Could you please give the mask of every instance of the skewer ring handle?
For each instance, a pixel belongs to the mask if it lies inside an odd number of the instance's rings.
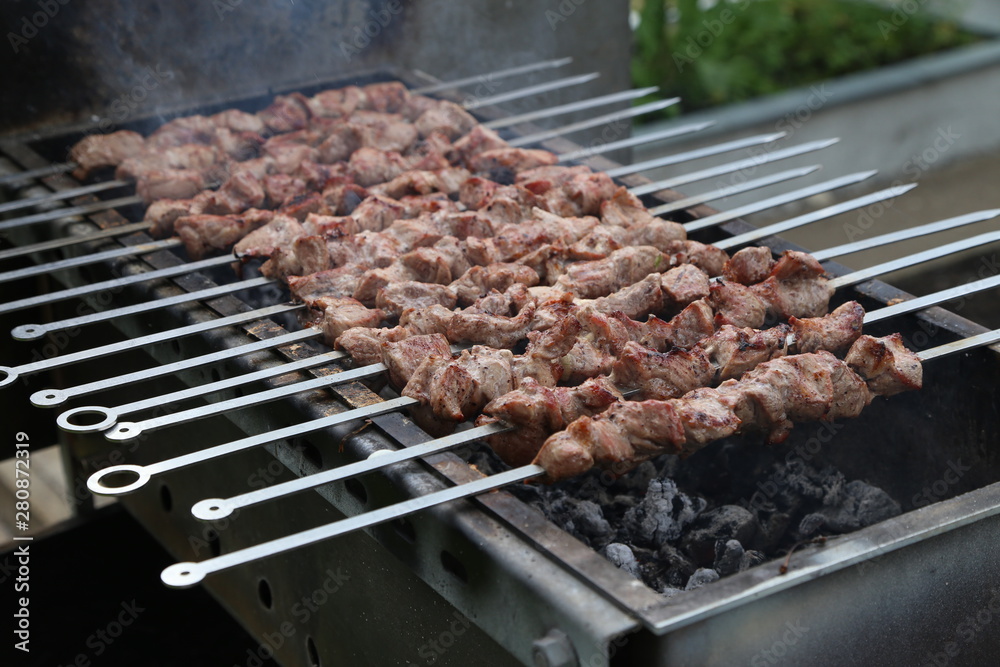
[[[59,427],[64,431],[76,433],[87,433],[103,431],[113,426],[117,422],[118,414],[108,408],[100,406],[82,406],[62,412],[56,420]],[[72,423],[71,419],[82,415],[97,416],[101,419],[95,423],[81,424]]]
[[[0,387],[6,386],[14,383],[19,377],[19,373],[14,368],[7,366],[0,366],[0,373],[3,377],[0,380]]]
[[[141,434],[143,430],[140,425],[132,422],[119,422],[116,426],[104,434],[106,439],[112,441],[127,441],[136,438]]]
[[[39,339],[45,335],[46,330],[43,326],[35,324],[27,324],[15,327],[11,331],[11,335],[15,340],[22,341],[30,341]]]
[[[211,498],[202,500],[193,505],[191,511],[193,516],[199,519],[207,521],[216,520],[230,516],[234,512],[234,507],[225,500],[217,498]]]
[[[87,481],[87,487],[92,493],[109,496],[124,495],[133,492],[147,484],[151,478],[150,474],[144,467],[132,464],[122,464],[107,467],[92,474]],[[124,485],[107,485],[102,480],[110,476],[123,474],[137,477],[134,481]]]
[[[30,402],[37,407],[52,407],[63,403],[70,397],[65,391],[57,389],[46,389],[33,393],[30,398]]]
[[[161,573],[161,581],[166,585],[173,588],[187,588],[199,584],[204,578],[206,573],[200,568],[198,563],[190,562],[181,562],[172,565],[164,569]]]

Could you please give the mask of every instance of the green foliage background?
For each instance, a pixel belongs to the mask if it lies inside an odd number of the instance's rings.
[[[953,22],[926,15],[918,0],[901,3],[897,11],[858,0],[723,0],[710,9],[700,10],[698,0],[634,0],[633,5],[642,19],[634,34],[633,83],[637,86],[660,85],[662,97],[682,96],[682,108],[688,110],[739,101],[883,65],[976,41],[976,37],[959,29]]]

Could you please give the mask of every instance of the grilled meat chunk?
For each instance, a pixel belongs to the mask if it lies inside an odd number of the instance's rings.
[[[447,287],[435,284],[412,281],[406,281],[388,285],[377,293],[375,302],[377,307],[394,316],[398,317],[404,310],[412,308],[421,309],[437,304],[450,309],[454,308],[456,303],[455,293]]]
[[[880,395],[889,396],[905,391],[922,388],[922,366],[919,357],[904,346],[901,335],[897,333],[878,339],[867,335],[861,336],[854,342],[845,358],[847,365],[867,382],[872,391]]]
[[[121,130],[112,133],[104,134],[92,134],[85,137],[74,145],[69,154],[69,159],[79,165],[73,172],[73,176],[80,180],[86,179],[92,171],[105,167],[115,167],[126,159],[140,154],[145,148],[144,138],[138,133],[126,130]]]

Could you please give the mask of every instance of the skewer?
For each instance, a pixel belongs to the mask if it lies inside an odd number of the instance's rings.
[[[569,64],[573,61],[573,57],[563,57],[504,69],[445,82],[436,83],[409,90],[413,94],[424,94],[462,87],[470,84],[501,79],[547,69],[556,69]],[[415,70],[419,73],[429,77],[426,73]]]
[[[773,162],[823,149],[839,142],[839,137],[830,139],[818,140],[765,153],[761,155],[742,159],[647,184],[629,189],[634,195],[640,196],[719,176],[746,169],[752,169]],[[750,144],[765,143],[776,140],[784,133],[777,135],[759,135],[750,139],[768,139]],[[746,144],[736,146],[730,150],[746,147]],[[678,154],[670,157],[677,157],[684,154]],[[735,145],[740,142],[728,142]]]
[[[182,242],[178,238],[173,238],[99,252],[11,271],[0,273],[0,283],[46,274],[55,271],[83,266],[117,258],[145,254],[176,247],[181,246]]]
[[[14,339],[24,341],[35,340],[49,333],[105,321],[123,316],[132,315],[184,303],[212,298],[275,283],[275,279],[260,277],[196,291],[184,293],[175,296],[162,298],[137,304],[44,324],[30,324],[17,326],[10,332]]]
[[[7,259],[60,248],[78,244],[122,236],[148,229],[153,226],[151,222],[142,221],[118,226],[83,235],[66,237],[8,249],[0,251],[0,260]]]
[[[62,163],[57,163],[34,169],[7,174],[0,176],[0,185],[6,185],[10,183],[14,183],[72,171],[78,166],[75,162],[66,162]]]
[[[505,102],[530,96],[590,82],[599,77],[600,73],[591,73],[563,78],[483,98],[466,101],[461,106],[466,109],[471,110],[484,106],[496,105]]]
[[[540,119],[589,109],[598,106],[637,99],[659,91],[658,85],[644,88],[627,90],[559,105],[547,108],[506,117],[483,123],[484,127],[494,130]]]
[[[101,346],[22,365],[17,367],[0,366],[0,387],[6,386],[16,381],[19,377],[69,365],[79,362],[99,358],[138,347],[164,342],[234,324],[240,324],[282,313],[303,309],[305,304],[280,304],[244,313],[156,333]],[[141,372],[144,377],[149,377],[156,369]]]
[[[697,195],[684,198],[656,207],[655,216],[688,209],[703,203],[750,191],[810,174],[820,169],[820,165],[812,165],[810,166],[783,171],[733,185],[728,185]]]
[[[642,145],[689,134],[700,131],[715,124],[715,121],[706,121],[657,131],[642,135],[637,135],[611,142],[600,142],[591,147],[560,154],[557,160],[557,165],[575,160],[592,157],[610,151]]]
[[[516,137],[508,142],[511,147],[521,147],[556,137],[561,136],[615,121],[622,120],[668,108],[680,102],[679,96],[672,98],[642,105],[595,117],[550,130],[540,132],[533,134]]]
[[[0,214],[24,208],[29,208],[51,202],[126,186],[133,183],[123,180],[115,179],[99,183],[63,190],[56,191],[33,197],[11,201],[0,204]]]
[[[693,221],[685,224],[685,229],[690,232],[717,225],[743,216],[803,199],[832,190],[861,182],[875,175],[878,170],[868,170],[843,176],[818,184],[806,187],[726,211]],[[657,208],[652,208],[649,213],[656,215]]]
[[[413,447],[384,452],[365,461],[354,463],[227,499],[216,498],[200,501],[191,511],[198,519],[211,520],[223,518],[234,510],[379,469],[386,466],[450,450],[485,436],[505,432],[514,427],[500,423],[493,423]],[[88,479],[88,487],[92,492],[103,495],[120,495],[130,493],[140,488],[155,475],[196,464],[250,448],[319,430],[327,426],[323,418],[288,427],[279,431],[252,436],[145,466],[126,464],[109,467],[95,473]],[[866,313],[863,322],[867,324],[894,316],[917,311],[969,294],[1000,286],[1000,275],[972,283],[947,289]],[[132,404],[115,408],[88,406],[68,411],[59,416],[58,423],[62,428],[75,432],[87,432],[105,429],[109,420],[132,409]],[[95,414],[105,418],[98,424],[87,426],[70,424],[70,418],[81,414]],[[108,486],[102,480],[121,473],[135,475],[137,480],[125,486]],[[147,400],[149,406],[166,404],[169,397],[158,397]]]
[[[131,195],[124,197],[64,208],[59,208],[36,214],[0,221],[0,231],[11,229],[32,224],[60,219],[73,216],[89,214],[122,206],[143,203],[142,198],[136,195]]]
[[[470,498],[492,490],[545,475],[547,471],[539,465],[529,464],[471,482],[451,487],[314,528],[197,562],[180,562],[165,568],[161,574],[161,581],[170,587],[181,588],[196,585],[209,574],[278,554],[409,515],[424,509],[461,499]],[[917,355],[921,362],[1000,341],[1000,329],[921,352]]]

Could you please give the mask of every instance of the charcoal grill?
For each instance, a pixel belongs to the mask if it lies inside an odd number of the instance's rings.
[[[530,664],[541,665],[798,663],[835,664],[857,661],[914,665],[958,648],[963,659],[986,659],[995,645],[982,618],[1000,613],[1000,573],[996,539],[1000,499],[995,348],[981,348],[925,367],[925,390],[874,404],[859,419],[839,424],[832,438],[816,427],[801,426],[782,447],[760,455],[768,460],[802,455],[878,485],[903,504],[903,515],[770,562],[669,599],[649,589],[505,490],[433,509],[369,529],[214,574],[204,584],[255,636],[268,643],[287,621],[293,629],[273,652],[283,664]],[[276,502],[248,508],[230,520],[204,525],[186,511],[205,496],[225,496],[366,459],[376,451],[421,443],[430,438],[399,411],[373,416],[367,426],[343,425],[164,474],[121,502],[180,560],[197,561],[481,477],[458,453],[439,454]],[[362,383],[351,383],[282,399],[262,409],[228,412],[223,418],[181,425],[111,449],[100,436],[76,436],[67,444],[79,480],[107,462],[145,465],[172,456],[385,400]],[[126,340],[275,303],[281,296],[272,289],[260,289],[112,321],[117,335]],[[278,317],[200,333],[147,349],[155,364],[164,365],[285,334],[288,321]],[[873,334],[898,330],[924,348],[985,332],[983,327],[938,307],[874,326]],[[61,127],[3,141],[0,150],[18,169],[36,169],[60,162],[83,128]],[[312,355],[311,342],[304,341],[179,374],[180,386],[238,376]],[[161,298],[234,281],[226,266],[164,281],[137,283],[109,296],[113,304]],[[111,362],[95,361],[61,369],[62,377],[32,375],[4,390],[18,407],[38,388],[71,386],[106,376]],[[107,261],[52,278],[72,287],[147,268],[166,269],[184,261],[167,249],[117,267]],[[14,245],[94,231],[89,225],[51,223],[9,230]],[[911,295],[872,280],[851,295],[873,308]],[[102,230],[140,219],[141,210],[121,208],[88,216]],[[701,241],[717,241],[755,229],[739,218],[702,234]],[[352,79],[351,83],[399,79],[414,87],[424,82],[407,72],[384,70]],[[255,383],[257,390],[336,371],[323,367]],[[207,114],[229,106],[259,109],[270,99],[246,98],[186,111]],[[6,351],[4,362],[14,365],[33,361],[22,345]],[[968,468],[954,483],[938,484],[955,461]],[[45,180],[56,191],[80,185],[59,174]],[[100,240],[64,252],[95,252],[116,244]],[[700,466],[720,455],[722,443],[698,454]],[[543,144],[557,153],[577,148],[561,138]],[[982,631],[965,640],[964,626],[971,614]],[[618,166],[599,156],[585,162],[605,171]],[[142,232],[120,239],[125,245],[151,242]],[[778,251],[794,247],[775,236],[763,242]],[[693,219],[715,212],[701,204],[687,210]],[[47,343],[74,350],[73,334]],[[659,191],[661,203],[682,198],[678,192]],[[302,613],[303,596],[314,597],[315,611]],[[849,268],[828,263],[830,274],[845,275]],[[342,82],[298,88],[307,94]],[[640,177],[624,177],[628,186],[646,183]],[[14,324],[26,322],[27,312],[15,313]],[[927,488],[933,503],[918,500]],[[762,482],[758,473],[741,484]]]

